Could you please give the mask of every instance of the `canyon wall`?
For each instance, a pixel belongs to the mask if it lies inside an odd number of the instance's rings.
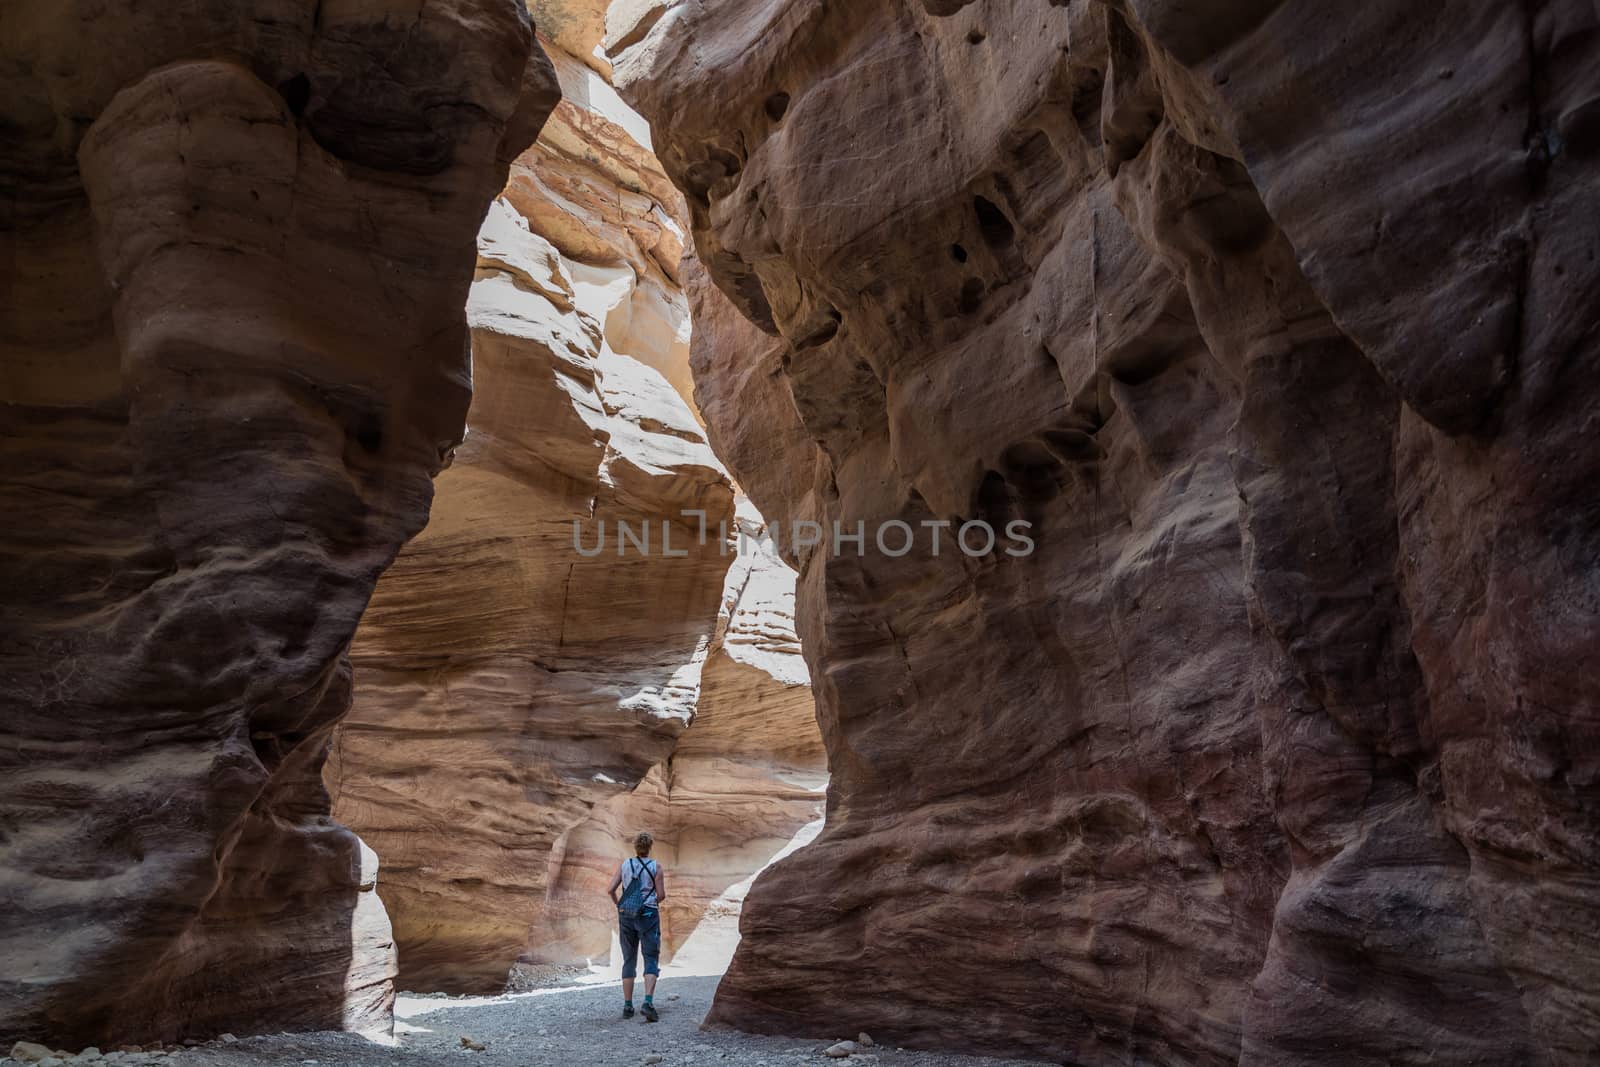
[[[738,554],[728,574],[715,635],[703,669],[693,722],[670,754],[632,792],[599,805],[590,819],[569,831],[554,862],[545,921],[530,937],[527,960],[534,963],[583,964],[607,959],[616,938],[616,916],[605,890],[638,829],[649,829],[656,840],[652,853],[666,871],[668,898],[662,908],[662,961],[675,964],[674,973],[720,974],[738,936],[736,922],[742,900],[741,886],[809,826],[821,819],[826,768],[808,676],[794,627],[795,573],[778,557],[761,517],[741,498],[738,517],[730,527]]]
[[[0,508],[6,516],[0,560],[0,1045],[22,1037],[75,1047],[260,1030],[388,1027],[394,947],[374,896],[374,855],[331,819],[320,773],[332,730],[351,699],[347,648],[377,577],[427,517],[434,476],[460,439],[469,396],[464,310],[483,213],[558,96],[525,8],[508,0],[295,4],[210,0],[180,5],[64,1],[7,4],[0,64],[0,235]]]
[[[749,876],[819,812],[822,752],[791,622],[769,634],[772,601],[792,603],[793,572],[764,556],[759,582],[722,533],[735,525],[733,486],[707,445],[692,404],[688,301],[677,280],[685,229],[681,199],[651,154],[648,127],[610,88],[598,44],[603,4],[533,5],[564,94],[536,144],[518,158],[482,230],[470,305],[474,394],[466,440],[438,481],[431,521],[379,583],[354,644],[356,699],[325,771],[337,818],[360,833],[384,860],[378,891],[392,920],[403,988],[457,992],[498,992],[514,965],[581,964],[607,959],[617,920],[604,889],[637,828],[653,828],[674,881],[667,919],[671,947],[727,887]],[[648,529],[648,553],[618,535]]]
[[[826,830],[757,881],[710,1022],[764,1031],[828,1032],[1096,1064],[1585,1064],[1600,1046],[1600,819],[1600,513],[1596,512],[1600,261],[1600,29],[1592,3],[1458,3],[1447,15],[1396,0],[1353,6],[1298,0],[780,0],[630,0],[612,7],[608,41],[618,87],[651,121],[659,157],[687,198],[703,277],[689,264],[696,394],[717,451],[769,521],[913,526],[916,552],[789,547],[800,572],[798,614],[831,772]],[[940,525],[1031,523],[1032,553],[963,553]]]

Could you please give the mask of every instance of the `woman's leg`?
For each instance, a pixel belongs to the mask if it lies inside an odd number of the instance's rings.
[[[645,991],[647,995],[653,994],[659,973],[660,937],[660,920],[658,912],[651,912],[639,921],[641,929],[638,936],[644,959]]]
[[[658,912],[651,912],[639,921],[641,946],[644,959],[644,977],[645,995],[642,1010],[646,1019],[653,1022],[657,1017],[653,1004],[653,997],[659,973],[660,933],[660,921]]]
[[[619,939],[622,956],[623,991],[626,1004],[631,1004],[637,967],[637,960],[641,939],[638,919],[630,916],[619,916]]]

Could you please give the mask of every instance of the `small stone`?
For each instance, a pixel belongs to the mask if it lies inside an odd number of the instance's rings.
[[[53,1053],[46,1047],[29,1041],[18,1041],[12,1047],[9,1054],[10,1058],[19,1062],[28,1063],[34,1063],[50,1057]]]
[[[66,1061],[61,1058],[54,1055],[51,1055],[37,1061],[38,1067],[63,1067]]]
[[[835,1043],[824,1050],[825,1055],[832,1058],[847,1058],[857,1051],[858,1047],[855,1042],[846,1040]]]
[[[870,1048],[874,1046],[873,1038],[866,1032],[862,1032],[858,1034],[857,1043],[864,1047]]]
[[[485,1051],[485,1045],[471,1037],[467,1036],[460,1037],[460,1044],[462,1048],[472,1051],[480,1052]]]
[[[237,1043],[240,1039],[231,1033],[223,1033],[216,1039],[223,1044],[228,1045]]]
[[[662,1062],[663,1057],[658,1054],[649,1054],[642,1058],[642,1063],[648,1067]]]
[[[75,1058],[79,1060],[86,1061],[97,1060],[101,1059],[103,1054],[99,1048],[95,1046],[90,1046],[80,1051]]]
[[[676,1001],[680,999],[680,995],[675,993],[674,994],[670,994],[665,998],[670,1001]]]

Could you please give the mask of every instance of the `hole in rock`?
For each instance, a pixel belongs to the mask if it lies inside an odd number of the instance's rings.
[[[1081,463],[1092,462],[1103,458],[1103,449],[1091,434],[1078,429],[1051,429],[1043,432],[1040,436],[1052,452],[1063,461]]]
[[[965,263],[968,259],[968,254],[965,248],[959,243],[955,243],[950,246],[950,253],[953,259],[959,263]]]
[[[365,450],[370,453],[376,453],[381,448],[383,440],[383,430],[381,418],[373,413],[361,417],[357,424],[354,434],[357,443]]]
[[[974,28],[967,33],[966,37],[967,43],[975,45],[981,43],[986,39],[986,33],[980,29]]]
[[[1021,131],[1008,150],[1015,165],[1020,168],[1026,168],[1046,158],[1053,151],[1048,134],[1041,130]]]
[[[790,95],[785,92],[777,92],[768,97],[765,103],[765,111],[768,117],[774,122],[779,122],[784,118],[790,103]]]
[[[1005,523],[1011,508],[1011,492],[1003,475],[997,471],[988,470],[974,493],[974,519],[986,522],[997,528]]]
[[[1014,238],[1014,227],[1003,211],[995,204],[983,196],[975,196],[973,204],[984,242],[993,248],[1002,248],[1010,245]]]
[[[734,177],[742,172],[742,162],[738,156],[732,152],[718,147],[713,147],[708,150],[708,155],[711,160],[721,165],[723,174],[728,177]]]
[[[821,322],[794,343],[795,350],[803,350],[817,347],[833,339],[839,331],[842,321],[842,314],[830,306]]]
[[[1091,69],[1082,78],[1082,84],[1077,87],[1072,96],[1071,111],[1080,133],[1087,144],[1093,148],[1099,148],[1103,143],[1102,115],[1104,92],[1104,73],[1097,69]]]
[[[286,80],[278,86],[278,90],[292,113],[297,116],[302,116],[310,100],[311,86],[308,78],[303,72]]]
[[[1107,370],[1112,380],[1123,386],[1136,387],[1151,381],[1172,366],[1184,359],[1187,353],[1179,349],[1157,344],[1131,348],[1108,363]]]
[[[1025,440],[1009,446],[1001,455],[1001,463],[1005,468],[1008,481],[1016,487],[1022,500],[1042,502],[1052,499],[1061,491],[1058,476],[1062,461],[1042,440]]]
[[[305,733],[290,731],[256,730],[251,732],[251,744],[257,758],[266,769],[272,770],[280,766],[288,755],[307,738]]]
[[[986,287],[984,282],[978,278],[969,278],[964,283],[960,292],[958,307],[961,313],[967,315],[975,313],[981,306]]]

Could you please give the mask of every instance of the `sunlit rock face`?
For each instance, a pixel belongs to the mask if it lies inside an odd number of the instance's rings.
[[[427,517],[433,477],[461,436],[468,399],[465,305],[483,213],[556,99],[556,82],[523,9],[507,0],[302,5],[213,0],[175,5],[62,1],[7,4],[0,36],[0,183],[6,187],[0,293],[0,585],[0,1047],[22,1037],[72,1048],[266,1030],[387,1027],[394,946],[373,889],[377,857],[333,821],[320,775],[331,732],[350,701],[349,643],[377,576]]]
[[[1448,18],[1411,3],[1228,2],[628,0],[611,8],[607,49],[621,90],[651,121],[664,168],[686,195],[704,280],[691,273],[697,398],[719,456],[773,522],[1030,521],[1036,550],[1025,556],[910,553],[800,551],[798,616],[832,774],[826,831],[757,881],[711,1021],[767,1031],[832,1032],[1096,1064],[1584,1063],[1600,1043],[1600,698],[1591,659],[1600,642],[1596,330],[1600,284],[1594,11],[1583,3],[1455,5]]]
[[[744,884],[809,825],[821,819],[827,771],[808,676],[794,629],[795,574],[778,556],[762,520],[746,500],[742,502],[726,548],[738,555],[728,573],[716,635],[703,669],[694,720],[671,753],[631,794],[611,799],[566,835],[553,864],[546,920],[530,939],[528,959],[534,963],[597,964],[611,960],[617,918],[605,890],[637,831],[648,829],[656,840],[652,855],[665,867],[668,893],[662,910],[663,962],[674,962],[674,972],[719,974],[738,937],[737,922]],[[693,960],[677,957],[694,938]]]
[[[609,81],[611,65],[604,51],[607,12],[612,0],[529,0],[529,6],[541,35],[554,44],[555,49],[587,65]]]
[[[467,311],[472,330],[473,399],[467,438],[438,482],[431,522],[380,582],[354,644],[357,696],[326,772],[338,819],[357,830],[384,859],[379,889],[393,922],[404,988],[474,993],[498,990],[546,929],[546,896],[561,866],[566,834],[604,801],[629,794],[669,754],[694,713],[732,557],[715,532],[733,518],[733,489],[687,402],[688,306],[675,275],[681,246],[676,193],[649,152],[647,129],[593,69],[551,47],[565,95],[537,145],[519,157],[480,234],[478,268]]]

